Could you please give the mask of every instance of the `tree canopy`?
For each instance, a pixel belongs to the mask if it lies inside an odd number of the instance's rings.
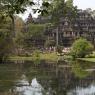
[[[27,7],[32,7],[32,6],[37,4],[33,1],[27,0],[0,0],[0,13],[2,13],[3,14],[11,17],[15,14],[24,13],[27,9]],[[42,7],[38,9],[35,8],[37,12],[38,10],[39,14],[41,11],[42,13],[46,11],[44,8],[44,7],[48,7],[49,5],[49,3],[45,1],[42,3]]]
[[[93,51],[93,45],[85,39],[81,38],[77,40],[73,43],[71,51],[71,55],[75,58],[82,58],[89,54]]]
[[[60,21],[60,18],[63,18],[64,20],[65,17],[69,19],[70,21],[76,16],[77,8],[77,7],[73,5],[73,0],[52,0],[51,6],[48,8],[48,10],[51,16],[52,20],[52,22],[56,23]]]
[[[7,18],[5,19],[0,22],[0,61],[3,60],[4,60],[4,58],[8,56],[11,52],[12,45],[11,34],[10,25],[11,27],[11,22],[10,18]]]
[[[33,2],[35,1],[25,0],[0,0],[0,13],[2,16],[3,19],[5,15],[5,17],[8,16],[11,18],[12,22],[12,32],[13,32],[12,36],[15,37],[15,25],[14,16],[15,14],[24,13],[27,9],[27,7],[31,7],[31,9],[33,5],[35,5],[37,4]],[[43,14],[47,12],[46,10],[49,5],[49,3],[45,1],[43,1],[42,4],[43,5],[39,8],[34,8],[35,12],[37,12]]]

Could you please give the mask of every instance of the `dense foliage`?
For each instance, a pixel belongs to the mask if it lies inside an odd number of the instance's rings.
[[[52,38],[47,39],[49,38],[47,38],[45,42],[45,46],[47,47],[51,47],[56,45],[56,41]]]
[[[0,14],[1,14],[3,18],[7,16],[11,18],[12,22],[12,26],[11,24],[12,30],[12,37],[15,37],[15,19],[14,15],[16,14],[23,13],[27,10],[27,7],[31,7],[29,8],[34,9],[32,8],[34,4],[36,7],[37,5],[34,1],[26,0],[0,0]],[[43,0],[42,4],[43,5],[38,8],[35,8],[34,10],[39,13],[43,13],[41,14],[47,13],[46,9],[48,8],[49,4],[48,2],[44,1]]]
[[[74,18],[75,18],[77,10],[77,7],[73,5],[73,0],[52,0],[51,5],[48,9],[50,14],[48,15],[51,15],[51,19],[52,17],[51,22],[56,24],[57,23],[61,20],[61,18],[65,19],[65,17],[69,19],[70,21]]]
[[[63,47],[59,45],[56,47],[56,51],[60,54],[62,53]]]
[[[81,38],[77,40],[73,43],[71,51],[71,55],[75,58],[82,58],[89,54],[91,54],[91,53],[93,49],[93,48],[92,44],[85,39]]]
[[[45,39],[44,30],[46,25],[45,24],[33,24],[33,23],[31,23],[27,25],[26,30],[23,30],[23,32],[21,33],[21,35],[19,35],[19,37],[18,37],[18,43],[19,43],[19,41],[22,41],[20,42],[20,45],[22,45],[23,48],[25,49],[33,49],[33,47],[38,46],[38,45],[43,45],[43,44],[46,38]],[[20,34],[20,33],[19,34]]]
[[[10,30],[11,22],[9,18],[5,18],[7,19],[1,20],[0,25],[0,60],[4,60],[12,51],[11,51],[13,43],[11,37],[11,31]]]
[[[34,5],[37,6],[37,3],[34,2],[34,0],[0,0],[0,13],[7,15],[5,16],[10,16],[12,18],[14,14],[24,13],[27,9],[27,7],[29,7],[33,9],[35,9],[35,11],[36,11],[43,14],[45,11],[46,13],[46,9],[47,9],[49,5],[48,1],[43,0],[42,5],[36,8],[31,7]]]

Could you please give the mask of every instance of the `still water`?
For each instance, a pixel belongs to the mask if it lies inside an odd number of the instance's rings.
[[[33,63],[32,62],[18,63],[19,64],[10,63],[0,64],[0,95],[95,95],[95,63],[77,62],[77,61],[70,64],[70,65],[62,63],[61,64],[60,66],[57,65],[52,67],[52,66],[46,64],[46,63],[39,65],[33,65]]]

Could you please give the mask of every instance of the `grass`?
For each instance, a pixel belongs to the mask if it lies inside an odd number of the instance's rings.
[[[79,60],[91,62],[95,62],[95,58],[78,58]]]
[[[58,56],[57,56],[56,52],[52,52],[54,53],[43,53],[45,54],[41,53],[39,55],[39,59],[42,60],[53,61],[57,61],[58,60]],[[32,61],[38,58],[35,56],[11,56],[7,59],[13,61],[19,60],[18,61],[24,60],[27,61]]]
[[[57,55],[57,53],[56,52],[53,52],[53,53],[41,53],[39,54],[39,57],[36,57],[36,56],[11,56],[7,59],[12,61],[17,61],[18,60],[18,61],[33,61],[37,59],[40,59],[40,60],[46,60],[47,61],[55,62],[58,61],[59,58],[62,58],[61,57]],[[79,60],[82,60],[82,61],[87,61],[87,62],[95,62],[95,58],[78,58]],[[66,57],[66,59],[68,59],[68,60],[71,59],[71,56]],[[64,57],[65,58],[65,56]],[[63,57],[62,57],[63,58]]]
[[[19,56],[11,56],[7,59],[12,61],[21,60],[32,61],[33,59],[33,57],[31,56],[27,57]]]
[[[55,51],[54,53],[50,53],[40,54],[41,59],[49,61],[57,61],[59,57],[57,55]]]

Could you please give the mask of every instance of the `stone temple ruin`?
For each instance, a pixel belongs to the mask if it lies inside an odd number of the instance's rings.
[[[68,18],[65,18],[61,17],[57,25],[58,26],[54,26],[50,25],[46,27],[45,26],[45,31],[44,31],[46,36],[49,38],[53,38],[57,43],[57,44],[62,45],[66,47],[71,46],[74,41],[79,38],[82,37],[86,38],[89,42],[90,40],[95,47],[95,12],[89,9],[86,10],[78,10],[77,12],[77,16],[71,21],[68,20]],[[47,17],[40,16],[36,19],[32,19],[32,22],[36,24],[41,24],[48,23],[48,22],[51,18],[49,17],[51,16]],[[40,41],[43,42],[45,41]],[[29,20],[30,22],[30,19]]]

